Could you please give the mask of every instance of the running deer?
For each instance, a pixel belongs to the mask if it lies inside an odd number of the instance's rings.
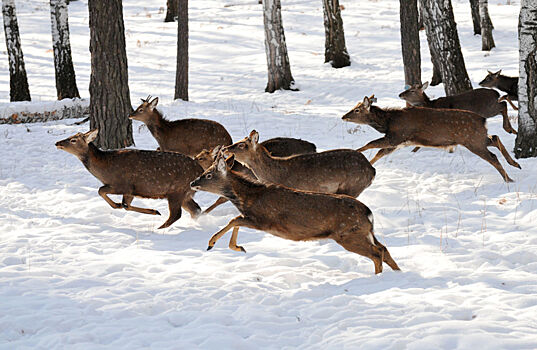
[[[159,111],[155,108],[158,103],[158,96],[149,102],[151,95],[145,100],[142,99],[142,104],[128,117],[145,123],[153,136],[157,141],[159,145],[159,150],[178,152],[193,157],[200,153],[204,149],[211,149],[219,145],[230,145],[232,141],[231,137],[225,128],[220,124],[214,121],[202,119],[184,119],[172,121],[166,120]]]
[[[424,90],[429,86],[428,81],[423,84],[417,84],[410,87],[410,88],[399,94],[400,98],[406,101],[412,106],[434,108],[460,109],[473,112],[485,118],[489,118],[498,115],[502,115],[503,119],[503,129],[510,133],[516,134],[509,121],[507,110],[507,104],[499,100],[500,95],[496,90],[481,88],[465,92],[451,96],[441,97],[430,101]]]
[[[374,236],[372,214],[369,208],[357,200],[348,196],[301,191],[274,184],[266,184],[247,178],[232,170],[234,155],[226,161],[220,152],[214,164],[210,167],[198,178],[191,183],[192,188],[217,194],[228,198],[237,208],[241,214],[233,219],[209,240],[208,250],[212,249],[217,241],[228,231],[233,228],[229,246],[232,250],[245,252],[244,248],[237,245],[237,237],[240,226],[260,230],[288,240],[299,241],[332,239],[345,249],[373,260],[376,274],[383,271],[383,261],[394,270],[400,270],[388,251]]]
[[[343,149],[284,157],[274,157],[262,144],[258,143],[259,135],[254,129],[248,137],[229,146],[223,147],[223,152],[235,155],[235,159],[248,167],[260,181],[270,182],[301,190],[348,195],[355,198],[372,183],[375,175],[375,170],[364,156],[355,150]]]
[[[56,147],[74,155],[80,159],[89,172],[104,184],[97,192],[114,209],[124,209],[141,213],[155,215],[161,215],[157,210],[135,207],[131,205],[134,197],[151,198],[156,199],[167,198],[169,206],[169,218],[158,228],[167,228],[181,217],[181,206],[195,219],[202,210],[192,198],[195,192],[188,185],[204,171],[196,161],[187,156],[177,153],[137,150],[120,150],[102,151],[91,142],[98,136],[98,128],[83,134],[79,133],[56,143]],[[122,203],[117,203],[108,198],[109,194],[123,195]]]
[[[518,101],[518,77],[513,77],[505,76],[501,74],[501,70],[494,73],[489,71],[487,76],[478,84],[481,86],[491,88],[495,88],[507,93],[506,95],[501,98],[509,102],[514,109],[519,109],[510,101]]]
[[[299,139],[282,137],[277,137],[262,142],[261,145],[265,146],[272,155],[281,157],[301,154],[312,153],[316,153],[316,147],[313,143]],[[198,161],[204,170],[205,170],[213,164],[222,146],[216,146],[212,151],[204,150],[197,155],[194,159]],[[245,166],[238,162],[234,162],[233,170],[251,178],[252,179],[257,179],[255,175]],[[204,211],[205,215],[228,200],[221,196],[216,202]]]
[[[343,120],[370,126],[386,136],[370,142],[357,151],[363,151],[374,148],[380,148],[380,150],[371,161],[372,164],[382,157],[391,153],[397,149],[404,146],[439,147],[443,148],[448,146],[461,145],[488,162],[498,170],[506,182],[512,182],[494,154],[486,148],[492,146],[498,148],[509,164],[520,169],[520,165],[512,159],[497,135],[487,135],[486,119],[470,111],[446,109],[436,109],[417,107],[398,109],[384,109],[372,105],[367,96],[342,118]]]

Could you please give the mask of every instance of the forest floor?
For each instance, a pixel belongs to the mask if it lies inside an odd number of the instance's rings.
[[[423,349],[536,349],[537,341],[537,160],[520,159],[521,170],[509,166],[494,149],[514,183],[506,184],[494,168],[459,146],[453,154],[435,149],[400,149],[376,163],[377,177],[359,198],[374,212],[376,237],[387,246],[403,272],[386,271],[375,276],[372,261],[344,250],[333,241],[291,242],[252,229],[240,229],[239,242],[247,251],[246,255],[227,249],[227,236],[207,253],[207,240],[239,212],[229,203],[194,221],[187,213],[169,229],[157,230],[168,213],[166,200],[134,200],[141,206],[159,209],[162,218],[112,209],[96,194],[100,184],[73,155],[57,150],[53,143],[79,131],[87,131],[87,125],[73,126],[74,119],[54,122],[0,126],[0,349]],[[340,117],[366,95],[376,94],[380,106],[404,106],[396,96],[404,87],[397,0],[341,1],[347,44],[353,65],[337,70],[324,63],[324,33],[321,1],[282,0],[282,14],[293,76],[300,91],[265,94],[266,72],[261,6],[254,0],[190,0],[190,102],[173,101],[177,23],[163,23],[165,2],[123,1],[131,97],[134,107],[149,94],[160,97],[160,110],[169,118],[208,118],[223,123],[236,141],[256,128],[262,140],[278,136],[297,137],[316,143],[318,149],[357,148],[380,135],[372,129],[343,122]],[[481,52],[481,38],[473,34],[468,0],[452,0],[467,69],[474,88],[489,70],[503,69],[506,75],[518,75],[517,33],[519,1],[491,0],[489,6],[497,47],[489,53]],[[16,1],[33,107],[55,100],[55,94],[48,1]],[[72,48],[79,91],[87,99],[90,68],[87,0],[69,4]],[[9,75],[5,50],[0,57],[0,108],[9,108]],[[154,149],[158,146],[147,129],[135,121],[134,134],[137,148]],[[510,152],[516,138],[502,130],[500,116],[488,120],[490,134],[497,134]],[[431,79],[431,67],[425,33],[421,32],[423,80]],[[217,198],[206,192],[195,195],[202,208]],[[443,96],[442,86],[428,90],[430,96]],[[364,153],[370,159],[375,151]]]

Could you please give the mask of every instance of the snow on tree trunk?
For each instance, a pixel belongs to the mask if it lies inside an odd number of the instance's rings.
[[[188,23],[188,0],[178,0],[178,24],[177,59],[176,74],[175,93],[174,98],[188,101],[188,74],[189,66],[188,43],[189,32]]]
[[[479,9],[481,30],[482,44],[482,51],[489,51],[496,46],[495,45],[492,33],[493,26],[490,18],[488,12],[488,0],[479,0]]]
[[[14,0],[2,0],[2,10],[7,51],[9,63],[10,79],[10,101],[30,101],[31,99],[28,84],[20,38],[18,25],[16,15],[15,4]]]
[[[339,0],[322,0],[323,4],[325,35],[325,63],[330,62],[333,68],[340,68],[348,66],[351,64],[349,55],[346,48],[343,24],[339,2]]]
[[[171,22],[175,21],[175,20],[178,15],[178,4],[179,0],[167,0],[167,10],[164,22]]]
[[[525,158],[537,156],[537,2],[534,0],[522,0],[519,21],[519,77],[518,94],[519,112],[518,133],[516,139],[514,151],[516,158]]]
[[[473,89],[465,67],[464,59],[462,54],[452,7],[450,0],[421,0],[428,42],[432,57],[434,57],[433,63],[437,65],[444,87],[446,95],[454,95]]]
[[[91,65],[90,88],[90,129],[99,128],[99,133],[95,143],[100,147],[106,149],[122,148],[133,144],[132,125],[128,116],[132,111],[128,81],[127,58],[126,54],[122,4],[122,0],[88,0],[89,14]]]
[[[418,21],[418,11],[417,0],[400,0],[400,16],[401,36],[402,54],[404,66],[405,81],[405,85],[409,86],[421,83],[421,66],[420,45]]]
[[[265,41],[265,49],[267,58],[268,72],[268,82],[265,91],[271,93],[279,89],[294,90],[294,80],[291,73],[285,38],[281,16],[281,7],[280,0],[263,0],[263,6]]]
[[[471,12],[473,24],[473,27],[474,35],[481,35],[481,20],[479,8],[479,0],[470,0]]]
[[[54,56],[55,73],[57,96],[58,100],[66,98],[71,98],[80,97],[77,87],[75,74],[72,60],[69,34],[68,15],[67,3],[66,0],[50,0],[51,14],[51,24],[52,40]]]

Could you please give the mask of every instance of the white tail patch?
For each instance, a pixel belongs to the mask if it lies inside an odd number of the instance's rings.
[[[374,219],[372,211],[367,214],[367,216],[373,227],[374,225]],[[368,238],[373,246],[375,246],[373,234],[370,231],[368,234]]]
[[[370,241],[370,242],[374,247],[375,245],[373,236],[371,232],[368,233],[368,237]]]

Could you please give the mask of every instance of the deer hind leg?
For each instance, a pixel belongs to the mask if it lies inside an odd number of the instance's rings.
[[[375,268],[375,274],[381,273],[383,270],[382,264],[384,259],[387,259],[383,256],[384,250],[383,250],[374,244],[374,237],[372,233],[367,233],[367,237],[365,237],[360,229],[351,230],[337,236],[333,239],[344,248],[349,251],[371,259],[373,261]]]
[[[501,142],[500,138],[496,135],[490,135],[492,136],[488,136],[489,140],[489,145],[487,146],[493,146],[499,149],[501,153],[509,164],[514,167],[521,169],[521,166],[514,160],[512,158],[507,151],[504,146]]]
[[[382,255],[383,257],[383,261],[387,264],[394,270],[400,271],[401,270],[398,266],[396,262],[394,261],[386,247],[379,242],[373,234],[375,245],[381,249],[383,253]]]
[[[203,212],[202,214],[207,214],[213,210],[220,205],[228,201],[228,199],[224,197],[220,197],[209,207],[204,211]]]
[[[390,154],[396,150],[396,148],[392,147],[388,148],[383,148],[377,152],[377,153],[370,162],[372,164],[373,164],[381,158],[389,154]]]
[[[169,211],[169,218],[158,228],[161,229],[166,228],[172,225],[176,221],[180,219],[182,213],[181,206],[184,198],[184,194],[180,193],[174,193],[167,196]]]
[[[233,228],[233,230],[231,238],[229,242],[229,248],[232,250],[237,251],[241,251],[245,253],[246,253],[245,249],[241,246],[237,246],[236,241],[237,243],[237,239],[239,228],[237,226]]]
[[[501,113],[503,120],[503,127],[506,132],[514,134],[518,134],[517,133],[513,128],[510,123],[507,111],[507,104],[504,102],[500,102],[499,105],[501,109]]]
[[[188,197],[183,200],[182,206],[190,215],[193,219],[195,219],[200,216],[202,212],[200,206],[193,200],[192,195],[189,195]]]
[[[242,216],[238,216],[233,219],[223,228],[211,237],[210,241],[209,242],[207,250],[211,250],[214,246],[217,241],[227,232],[232,228],[243,226],[250,226],[250,222],[244,217]],[[236,242],[236,234],[235,235],[235,244]],[[230,240],[230,246],[232,242]],[[239,234],[238,233],[238,229],[236,233]],[[232,235],[232,239],[233,241],[233,237]]]
[[[131,206],[131,204],[134,198],[134,196],[130,195],[123,195],[122,206],[125,210],[130,211],[153,215],[161,215],[158,211],[153,209],[149,209]]]
[[[491,164],[491,165],[495,167],[502,176],[505,182],[514,182],[508,175],[499,162],[496,156],[485,147],[480,148],[470,147],[466,145],[464,146],[473,153],[480,157]]]

